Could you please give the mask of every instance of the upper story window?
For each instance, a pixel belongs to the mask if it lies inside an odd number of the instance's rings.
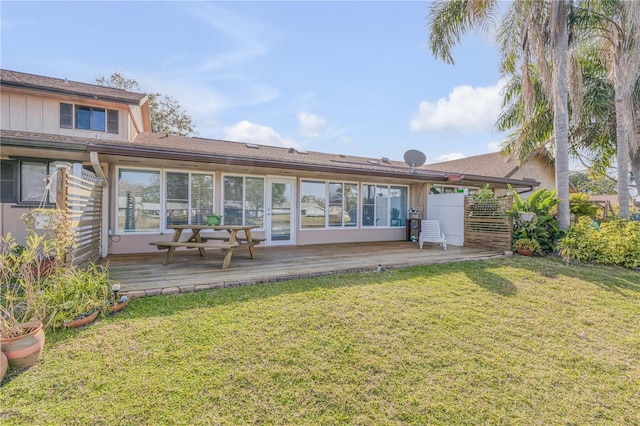
[[[65,128],[96,131],[117,134],[119,133],[119,112],[116,110],[63,103],[60,103],[60,127]]]

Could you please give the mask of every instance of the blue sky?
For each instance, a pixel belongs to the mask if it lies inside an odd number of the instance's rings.
[[[447,65],[433,58],[427,46],[429,32],[426,23],[429,2],[29,2],[1,1],[1,68],[94,84],[96,78],[117,71],[139,82],[144,92],[156,92],[175,97],[193,118],[200,136],[281,146],[295,146],[306,150],[400,160],[407,149],[423,150],[429,163],[495,151],[502,136],[493,131],[500,104],[500,79],[496,48],[487,34],[472,32],[454,52],[456,66]]]

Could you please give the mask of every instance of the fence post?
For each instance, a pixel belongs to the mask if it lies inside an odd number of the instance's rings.
[[[67,162],[54,162],[57,170],[56,189],[56,204],[58,208],[67,211],[68,209],[68,187],[67,182],[69,170],[71,169],[71,164]]]

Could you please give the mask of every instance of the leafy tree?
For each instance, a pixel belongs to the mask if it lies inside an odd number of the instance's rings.
[[[178,101],[172,97],[155,93],[153,94],[148,94],[148,103],[150,112],[151,126],[151,132],[175,134],[185,136],[198,135],[191,118],[186,111],[182,109]],[[108,77],[103,76],[95,79],[98,85],[132,91],[140,91],[140,85],[136,80],[127,78],[118,72],[115,72]]]
[[[584,193],[588,193],[596,195],[612,195],[616,194],[616,182],[607,176],[600,177],[592,175],[585,171],[575,171],[570,174],[570,180],[579,192]]]

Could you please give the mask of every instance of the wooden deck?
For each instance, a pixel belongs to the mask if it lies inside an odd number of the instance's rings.
[[[495,250],[451,246],[445,251],[436,244],[425,244],[424,249],[420,250],[416,242],[379,242],[276,247],[256,247],[257,259],[250,259],[248,252],[239,251],[235,253],[229,267],[223,270],[219,269],[224,257],[219,250],[207,252],[204,257],[200,257],[197,250],[177,251],[172,264],[164,265],[165,252],[130,255],[114,255],[102,260],[103,264],[108,263],[112,279],[121,284],[121,293],[136,297],[183,293],[194,291],[312,277],[346,272],[375,271],[379,265],[386,269],[419,265],[496,257],[504,254]]]

